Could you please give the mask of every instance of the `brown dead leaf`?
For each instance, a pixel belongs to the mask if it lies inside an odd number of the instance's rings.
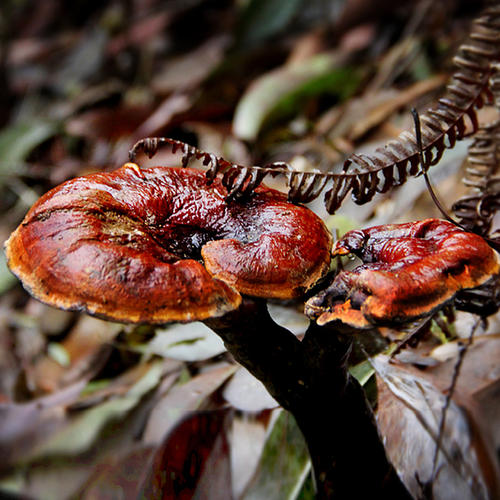
[[[52,392],[83,378],[87,381],[102,365],[110,351],[110,343],[123,327],[119,325],[87,316],[81,316],[78,322],[61,344],[68,357],[69,363],[65,367],[52,357],[46,355],[37,362],[34,368],[33,379],[38,388],[46,392]]]
[[[415,368],[390,364],[386,356],[377,356],[373,361],[377,376],[377,385],[379,393],[377,420],[389,457],[409,491],[418,498],[423,495],[423,486],[429,484],[432,480],[434,454],[438,437],[438,428],[446,398],[440,387],[433,383],[434,379],[424,375]],[[435,499],[484,499],[496,497],[498,493],[498,464],[486,441],[488,437],[480,434],[475,418],[458,402],[460,398],[455,393],[449,405],[437,465],[437,473],[431,487]],[[448,387],[450,383],[449,377],[444,384]]]
[[[34,299],[30,299],[27,304],[25,310],[25,314],[36,323],[42,333],[46,335],[59,335],[65,331],[72,321],[73,315],[71,312],[60,310],[46,305]]]
[[[202,498],[208,500],[232,500],[230,456],[227,433],[233,416],[229,409],[215,411],[197,412],[187,416],[171,430],[156,453],[141,491],[141,498],[188,500],[195,498]]]
[[[455,390],[454,400],[467,411],[482,437],[490,455],[495,456],[496,450],[500,449],[500,368],[499,364],[500,356],[500,334],[498,335],[484,335],[475,337],[474,342],[469,348],[464,358]],[[455,355],[446,361],[426,369],[424,374],[429,377],[441,391],[446,391],[451,382],[458,350],[458,340],[444,345],[454,347]]]
[[[49,55],[70,45],[74,44],[77,40],[78,34],[74,32],[68,32],[55,35],[51,38],[42,38],[30,37],[20,38],[11,42],[7,56],[7,61],[8,65],[19,65],[41,61]]]
[[[66,422],[66,415],[65,408],[77,399],[86,383],[84,379],[58,392],[26,403],[10,403],[0,404],[0,457],[0,470],[8,467],[24,456],[49,434],[53,432]]]
[[[194,102],[194,98],[190,92],[184,91],[179,91],[167,97],[156,109],[137,129],[134,134],[135,139],[139,139],[143,137],[152,136],[156,134],[161,128],[166,126],[176,115],[188,111]]]
[[[388,15],[395,7],[402,4],[396,0],[383,0],[378,2],[374,2],[370,0],[347,0],[344,4],[341,12],[335,23],[334,28],[335,32],[342,33],[351,28],[364,23],[368,21],[373,22]],[[409,9],[410,5],[414,0],[404,4]]]
[[[153,89],[157,94],[164,95],[181,89],[196,88],[222,60],[225,51],[229,44],[230,40],[226,34],[212,37],[191,52],[169,59],[158,73],[154,77],[151,83]]]
[[[209,371],[203,372],[184,384],[179,384],[173,387],[157,404],[152,410],[143,435],[143,440],[147,443],[159,443],[178,421],[187,414],[200,408],[205,399],[220,387],[237,369],[236,365],[223,364],[225,365]]]
[[[352,142],[359,140],[370,130],[380,125],[399,109],[414,103],[417,98],[441,87],[445,81],[445,75],[438,75],[429,79],[416,83],[404,90],[400,91],[394,88],[377,88],[360,96],[327,111],[320,117],[315,126],[316,133],[327,134],[331,141],[340,138]],[[401,131],[397,130],[396,135]]]
[[[129,29],[124,33],[118,35],[110,41],[107,47],[107,56],[111,58],[130,46],[136,45],[145,44],[164,30],[172,20],[172,12],[164,11],[162,12],[157,12],[131,24]]]
[[[445,75],[438,75],[423,81],[420,81],[401,91],[397,91],[395,95],[381,101],[374,98],[373,94],[369,93],[363,96],[363,101],[368,104],[365,108],[365,114],[363,118],[355,122],[346,136],[348,140],[355,141],[359,139],[371,129],[380,124],[399,109],[412,104],[418,98],[443,86],[446,80]],[[369,102],[375,102],[375,105],[370,106]]]
[[[90,110],[72,118],[66,122],[65,127],[68,134],[76,136],[94,139],[101,139],[113,141],[126,136],[130,136],[136,129],[150,114],[153,109],[149,106],[121,106],[116,108],[103,108]]]
[[[116,457],[110,457],[108,462],[97,468],[94,473],[87,481],[83,489],[77,496],[82,500],[108,500],[112,498],[118,498],[122,500],[136,500],[142,483],[147,472],[145,465],[150,462],[155,450],[152,446],[139,445]]]

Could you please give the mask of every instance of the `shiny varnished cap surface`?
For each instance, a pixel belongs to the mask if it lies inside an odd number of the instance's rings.
[[[22,223],[5,244],[9,266],[33,295],[44,302],[64,309],[79,310],[117,321],[159,323],[196,320],[221,315],[239,306],[242,293],[265,297],[288,298],[299,295],[327,271],[329,262],[330,236],[320,219],[307,209],[287,203],[284,195],[262,186],[249,201],[225,203],[226,190],[218,179],[208,185],[203,172],[189,169],[159,167],[141,170],[134,164],[126,164],[115,172],[94,174],[70,180],[44,195],[31,209]]]
[[[479,286],[500,272],[498,256],[480,236],[463,231],[447,221],[436,219],[428,219],[418,222],[393,225],[377,226],[362,230],[351,231],[335,244],[333,255],[356,254],[364,263],[351,271],[341,271],[328,288],[309,300],[306,305],[306,313],[317,320],[318,324],[325,324],[337,320],[358,328],[366,328],[376,324],[408,321],[430,313],[442,304],[452,299],[458,291]]]

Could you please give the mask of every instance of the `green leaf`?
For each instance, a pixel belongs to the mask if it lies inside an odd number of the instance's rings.
[[[366,360],[354,366],[349,369],[351,375],[355,377],[363,387],[373,375],[375,372],[369,360]]]
[[[9,127],[0,132],[0,175],[8,174],[18,168],[18,164],[22,162],[26,159],[33,149],[57,133],[58,128],[54,122],[44,121],[35,121],[28,123],[20,123]]]
[[[63,345],[55,342],[52,342],[48,344],[47,350],[50,357],[60,365],[64,367],[68,367],[71,363],[71,359],[70,355]]]
[[[17,281],[16,277],[12,274],[7,266],[6,257],[4,253],[0,251],[0,295],[2,294],[12,287]]]
[[[242,10],[238,24],[236,36],[236,46],[239,48],[255,45],[269,37],[273,36],[281,31],[285,28],[301,6],[303,0],[249,0],[245,8]]]
[[[359,229],[359,223],[353,219],[344,215],[339,214],[335,214],[327,217],[325,224],[326,224],[329,231],[337,237],[340,238],[350,231],[355,229]]]
[[[315,486],[312,471],[307,475],[307,477],[298,496],[297,495],[297,500],[315,500],[316,498]]]
[[[80,394],[80,397],[84,397],[92,394],[109,386],[112,380],[108,379],[100,379],[98,380],[93,380],[88,383],[85,387]]]
[[[360,74],[352,68],[346,67],[336,67],[340,58],[335,54],[330,54],[323,53],[297,63],[287,65],[266,74],[254,81],[243,96],[237,106],[233,122],[233,133],[241,139],[250,141],[255,140],[264,124],[275,119],[294,115],[307,99],[328,93],[337,96],[341,100],[345,99],[355,91],[360,81]]]
[[[296,499],[311,469],[310,459],[306,443],[292,415],[281,409],[279,414],[271,430],[264,448],[261,460],[256,473],[249,487],[241,497],[241,500],[277,500]]]
[[[90,448],[105,425],[109,422],[125,415],[137,405],[142,397],[159,383],[163,373],[162,362],[153,362],[143,377],[136,382],[124,396],[115,398],[83,412],[59,432],[52,436],[36,450],[34,455],[38,457],[42,456],[60,454],[67,455],[76,455]]]

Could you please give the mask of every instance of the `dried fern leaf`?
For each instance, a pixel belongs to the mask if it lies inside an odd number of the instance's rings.
[[[489,86],[493,63],[500,61],[500,5],[485,8],[480,17],[475,20],[468,41],[460,47],[454,59],[456,70],[446,88],[446,92],[436,105],[421,116],[423,149],[425,166],[420,164],[419,152],[414,134],[405,131],[398,138],[375,150],[373,154],[353,154],[345,162],[341,172],[296,172],[289,164],[282,162],[272,163],[262,166],[244,166],[236,164],[178,141],[166,138],[147,138],[136,143],[130,153],[130,158],[133,162],[138,151],[142,151],[152,157],[160,145],[171,145],[173,152],[181,149],[182,163],[185,167],[192,158],[202,160],[204,165],[208,166],[207,177],[212,180],[218,173],[223,174],[223,181],[229,193],[228,198],[233,199],[250,194],[267,175],[283,175],[287,179],[289,200],[295,202],[309,202],[318,196],[327,186],[331,186],[325,193],[325,204],[329,213],[334,213],[350,191],[355,203],[362,204],[370,201],[377,192],[384,192],[405,182],[408,177],[422,174],[425,168],[438,162],[446,148],[452,148],[456,141],[464,137],[466,126],[466,119],[470,121],[473,133],[479,128],[475,111],[491,98]]]
[[[466,174],[463,180],[464,184],[469,187],[469,192],[454,204],[452,208],[460,223],[466,229],[477,233],[485,237],[493,236],[493,241],[497,237],[490,234],[493,218],[500,208],[500,118],[494,122],[480,127],[469,148],[466,169]],[[500,67],[495,67],[496,71],[492,76],[490,82],[490,88],[494,96],[496,106],[500,110]]]

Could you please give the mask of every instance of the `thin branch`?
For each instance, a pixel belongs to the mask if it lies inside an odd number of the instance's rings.
[[[414,121],[415,133],[419,155],[421,166],[422,164],[423,175],[427,188],[432,200],[445,219],[449,222],[463,229],[459,224],[450,217],[441,203],[434,190],[431,183],[427,172],[429,166],[424,157],[424,151],[422,143],[420,118],[418,112],[414,107],[411,111]]]
[[[437,468],[438,457],[441,450],[443,437],[445,428],[446,418],[447,412],[451,402],[459,376],[466,352],[472,344],[473,340],[474,334],[482,319],[479,317],[473,326],[470,333],[466,345],[459,345],[459,351],[457,360],[454,369],[450,386],[447,391],[445,403],[442,409],[439,425],[437,439],[433,459],[433,463],[432,474],[430,482],[433,484],[439,472]]]

